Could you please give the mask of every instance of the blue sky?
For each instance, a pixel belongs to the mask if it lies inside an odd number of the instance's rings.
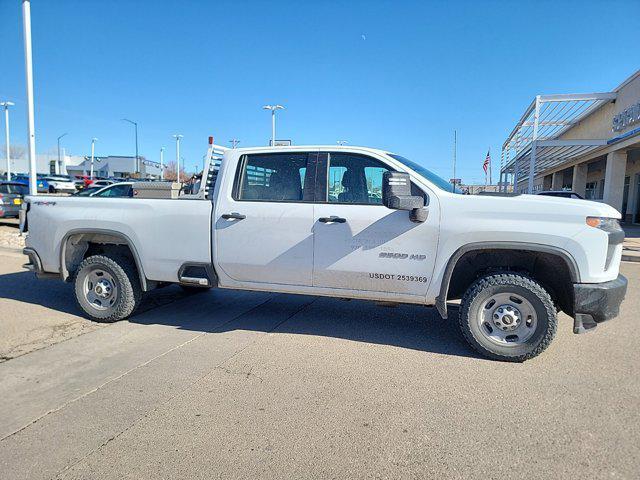
[[[160,147],[167,146],[167,159],[174,157],[173,133],[183,133],[182,151],[189,167],[200,163],[209,134],[225,146],[232,137],[241,139],[240,146],[265,145],[270,137],[270,114],[260,109],[264,103],[280,103],[287,107],[278,117],[278,138],[291,138],[295,144],[334,144],[336,140],[393,150],[450,179],[453,129],[458,129],[458,176],[465,181],[483,182],[482,162],[490,147],[497,175],[501,143],[536,93],[563,93],[611,90],[640,67],[640,53],[636,37],[640,1],[592,2],[405,2],[355,1],[351,2],[133,1],[32,1],[37,152],[55,149],[57,135],[68,132],[62,143],[70,154],[89,154],[91,137],[98,137],[96,155],[134,155],[133,127],[119,119],[126,117],[139,122],[140,154],[157,161]],[[15,144],[26,144],[25,97],[21,5],[20,0],[0,0],[0,98],[13,100],[12,137]]]

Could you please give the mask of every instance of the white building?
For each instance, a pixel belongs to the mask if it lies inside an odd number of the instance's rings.
[[[589,199],[606,202],[621,212],[625,222],[640,222],[640,69],[611,92],[575,94],[538,95],[527,109],[504,143],[501,164],[501,177],[510,180],[515,186],[516,191],[532,193],[541,190],[572,190]]]
[[[51,174],[89,175],[91,170],[91,163],[90,156],[67,155],[61,154],[59,162],[57,153],[36,154],[36,173]],[[94,161],[94,175],[101,177],[128,177],[135,173],[135,156],[95,156]],[[11,160],[11,172],[16,173],[28,173],[29,169],[28,155],[24,154],[19,157]],[[150,176],[159,176],[160,171],[158,163],[140,159],[140,166],[142,177]],[[4,155],[0,160],[0,173],[6,173],[6,158]]]

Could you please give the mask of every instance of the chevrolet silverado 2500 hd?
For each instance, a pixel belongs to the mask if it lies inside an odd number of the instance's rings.
[[[435,306],[444,319],[448,314],[447,301],[461,299],[458,320],[465,339],[480,353],[493,359],[520,361],[536,356],[549,345],[556,331],[558,309],[573,317],[575,334],[593,329],[598,323],[616,316],[628,284],[619,271],[624,234],[619,224],[620,214],[608,205],[588,201],[530,195],[502,196],[470,196],[451,191],[452,186],[420,165],[393,153],[369,148],[325,146],[230,149],[212,146],[220,161],[214,166],[210,159],[197,194],[168,199],[28,196],[23,219],[28,229],[25,252],[31,262],[26,266],[40,275],[54,275],[73,284],[79,307],[95,321],[112,322],[132,316],[145,291],[174,282],[189,288],[228,288],[355,298]]]

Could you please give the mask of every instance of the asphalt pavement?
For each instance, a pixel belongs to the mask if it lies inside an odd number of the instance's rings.
[[[4,479],[75,478],[79,479],[164,478],[528,478],[636,479],[640,470],[640,352],[636,313],[639,308],[640,264],[622,264],[631,284],[620,317],[583,336],[572,335],[570,318],[561,314],[559,333],[550,348],[539,357],[519,365],[479,359],[463,342],[453,322],[440,319],[433,309],[407,305],[390,307],[362,301],[216,290],[187,297],[175,287],[154,292],[142,312],[129,321],[101,327],[84,320],[73,303],[72,286],[54,281],[35,281],[12,260],[0,256],[0,330],[5,330],[7,317],[53,319],[60,325],[86,321],[87,329],[30,349],[0,364],[0,476]]]

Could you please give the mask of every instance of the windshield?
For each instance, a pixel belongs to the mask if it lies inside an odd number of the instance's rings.
[[[440,189],[451,192],[461,194],[461,190],[457,188],[454,189],[453,185],[437,175],[426,168],[408,159],[396,154],[390,154],[388,155],[422,176]]]

